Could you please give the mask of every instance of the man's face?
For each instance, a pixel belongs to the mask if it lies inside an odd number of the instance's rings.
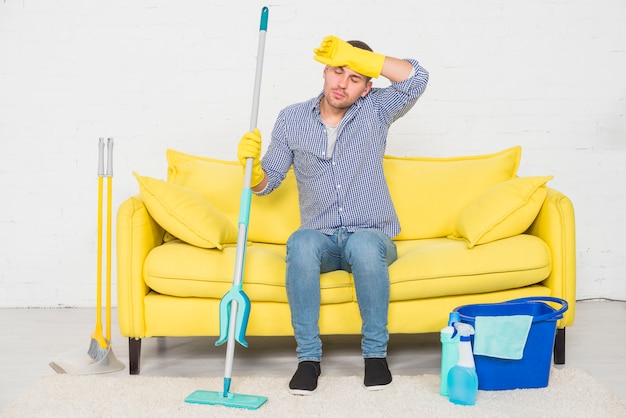
[[[346,67],[333,67],[327,66],[324,70],[324,97],[326,102],[331,106],[338,109],[347,109],[360,98],[368,94],[371,88],[372,84],[366,77],[353,71]]]

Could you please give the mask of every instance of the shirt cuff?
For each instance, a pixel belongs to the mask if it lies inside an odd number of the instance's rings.
[[[257,191],[253,191],[254,194],[258,195],[262,195],[267,189],[269,185],[269,182],[267,182],[265,186],[262,190]]]

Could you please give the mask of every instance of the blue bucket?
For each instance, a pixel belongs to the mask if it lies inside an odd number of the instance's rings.
[[[556,331],[556,321],[563,318],[563,314],[568,308],[568,303],[563,299],[551,297],[528,297],[500,303],[467,305],[454,308],[460,315],[461,322],[469,324],[475,327],[475,317],[480,316],[499,316],[528,315],[533,317],[532,323],[521,360],[512,360],[478,355],[474,355],[476,370],[478,377],[478,389],[483,390],[505,390],[527,388],[540,388],[548,385]],[[561,305],[560,309],[555,309],[543,302],[553,302]]]

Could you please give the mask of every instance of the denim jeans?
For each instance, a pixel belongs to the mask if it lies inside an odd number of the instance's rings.
[[[321,361],[322,345],[319,328],[320,300],[320,273],[342,270],[352,273],[362,322],[362,338],[361,347],[364,358],[386,358],[389,335],[387,328],[389,299],[389,281],[388,266],[397,259],[396,247],[390,238],[380,231],[372,229],[362,230],[352,233],[342,228],[338,230],[331,236],[309,229],[300,229],[293,233],[287,242],[286,273],[286,285],[297,348],[298,361]]]

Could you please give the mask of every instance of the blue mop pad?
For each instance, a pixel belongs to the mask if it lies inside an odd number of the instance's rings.
[[[197,390],[185,398],[185,402],[197,404],[220,405],[237,408],[253,410],[257,409],[265,403],[268,399],[268,397],[243,394],[229,393],[226,396],[221,392]]]

